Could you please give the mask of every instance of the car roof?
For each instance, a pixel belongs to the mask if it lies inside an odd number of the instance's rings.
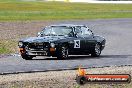
[[[51,27],[54,26],[52,27],[56,26],[60,26],[69,27],[75,27],[80,26],[84,26],[86,25],[81,25],[69,24],[60,24],[56,25],[51,25]]]

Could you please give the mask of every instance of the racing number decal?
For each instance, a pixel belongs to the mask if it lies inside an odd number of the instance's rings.
[[[80,40],[74,40],[74,48],[80,48]]]

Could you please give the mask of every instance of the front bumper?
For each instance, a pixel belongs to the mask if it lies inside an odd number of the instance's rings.
[[[40,56],[47,56],[48,54],[48,52],[46,51],[26,51],[27,53],[25,54],[29,55]]]
[[[53,56],[55,54],[56,50],[56,48],[52,48],[45,50],[27,50],[24,48],[20,48],[20,51],[21,55],[26,55],[39,56]]]

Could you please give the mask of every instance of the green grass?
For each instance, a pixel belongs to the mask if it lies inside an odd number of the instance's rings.
[[[2,47],[4,46],[0,47],[0,54],[7,53],[10,51],[8,50],[4,47]]]
[[[0,50],[0,54],[5,54],[10,53],[10,49],[9,51],[8,47],[6,47],[2,45],[1,44]]]
[[[98,19],[115,18],[132,18],[132,4],[95,4],[77,3],[71,3],[53,2],[42,2],[42,0],[31,1],[15,0],[0,0],[0,21],[18,21],[35,20],[64,20],[89,19]],[[14,42],[10,40],[1,41],[0,39],[0,54],[3,54],[16,52],[16,48],[17,46],[16,41]]]
[[[132,4],[94,4],[76,3],[71,3],[53,2],[42,2],[41,0],[29,2],[20,0],[0,0],[0,21],[7,21],[28,20],[62,20],[79,19],[88,19],[113,18],[132,18]]]
[[[0,40],[0,54],[4,54],[15,53],[17,50],[16,51],[17,47],[16,49],[17,45],[17,41],[11,40]]]

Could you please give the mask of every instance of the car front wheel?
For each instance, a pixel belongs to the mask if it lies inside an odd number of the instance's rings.
[[[32,60],[33,57],[28,55],[22,55],[22,58],[26,60]]]
[[[101,45],[97,43],[94,48],[93,52],[91,54],[92,57],[99,57],[101,53]]]
[[[57,58],[60,59],[67,59],[68,58],[69,50],[68,52],[68,47],[66,46],[62,46],[59,50],[58,55],[57,53]]]

